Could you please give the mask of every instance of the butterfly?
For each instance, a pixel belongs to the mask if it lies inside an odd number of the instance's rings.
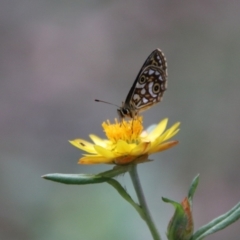
[[[161,101],[163,96],[164,91],[167,89],[167,64],[166,59],[163,53],[160,49],[156,49],[150,54],[144,63],[139,72],[126,98],[125,102],[123,102],[121,107],[117,110],[119,117],[122,119],[126,117],[133,118],[141,112],[146,110]]]

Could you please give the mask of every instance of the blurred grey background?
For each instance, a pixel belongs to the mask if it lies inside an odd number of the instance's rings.
[[[144,113],[144,126],[159,122],[162,118],[169,117],[169,125],[181,120],[181,132],[173,139],[178,139],[181,144],[170,150],[150,157],[156,161],[140,165],[139,172],[146,197],[155,222],[164,240],[167,225],[173,213],[173,207],[161,201],[162,196],[181,201],[186,195],[191,181],[196,174],[200,172],[200,183],[194,198],[194,220],[196,229],[232,208],[240,199],[240,160],[240,127],[240,2],[216,0],[212,1],[158,1],[152,0],[132,1],[72,1],[2,0],[0,10],[0,154],[0,240],[61,240],[152,239],[148,228],[131,206],[121,198],[111,186],[106,184],[83,186],[69,186],[55,183],[41,179],[41,175],[54,172],[69,173],[95,173],[111,169],[108,165],[85,166],[76,164],[82,153],[68,143],[68,139],[81,138],[88,139],[90,132],[104,137],[101,127],[101,122],[107,119],[113,120],[117,115],[115,106],[93,102],[97,98],[120,105],[125,98],[140,68],[148,55],[156,48],[162,49],[168,61],[169,82],[167,91],[162,102]],[[211,240],[239,239],[240,221],[207,239]],[[117,178],[136,200],[129,177],[125,175]]]

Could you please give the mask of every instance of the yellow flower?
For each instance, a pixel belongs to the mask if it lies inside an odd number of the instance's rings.
[[[176,123],[170,128],[166,130],[168,119],[164,119],[150,132],[143,131],[142,120],[141,116],[129,121],[124,120],[120,123],[117,119],[112,125],[109,121],[103,122],[102,127],[108,139],[102,139],[92,134],[88,135],[94,143],[91,143],[82,139],[76,139],[69,142],[76,147],[88,153],[83,156],[79,161],[80,164],[99,164],[103,163],[108,164],[115,164],[120,165],[132,163],[138,163],[147,161],[149,155],[158,152],[165,150],[176,145],[178,141],[166,141],[173,137],[179,130],[180,122]]]

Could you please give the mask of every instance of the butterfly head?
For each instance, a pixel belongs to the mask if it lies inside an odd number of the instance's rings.
[[[127,118],[131,118],[133,119],[136,115],[137,117],[138,111],[133,107],[129,106],[125,103],[123,103],[123,106],[118,109],[117,110],[118,116],[119,114],[120,119]]]

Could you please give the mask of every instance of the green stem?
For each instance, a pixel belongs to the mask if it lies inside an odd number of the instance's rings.
[[[148,226],[154,240],[161,240],[160,234],[158,232],[156,226],[155,226],[149,211],[142,189],[137,171],[137,165],[133,165],[129,172],[135,190],[139,201],[140,207],[141,207],[143,211],[145,216],[144,219],[146,222]]]

